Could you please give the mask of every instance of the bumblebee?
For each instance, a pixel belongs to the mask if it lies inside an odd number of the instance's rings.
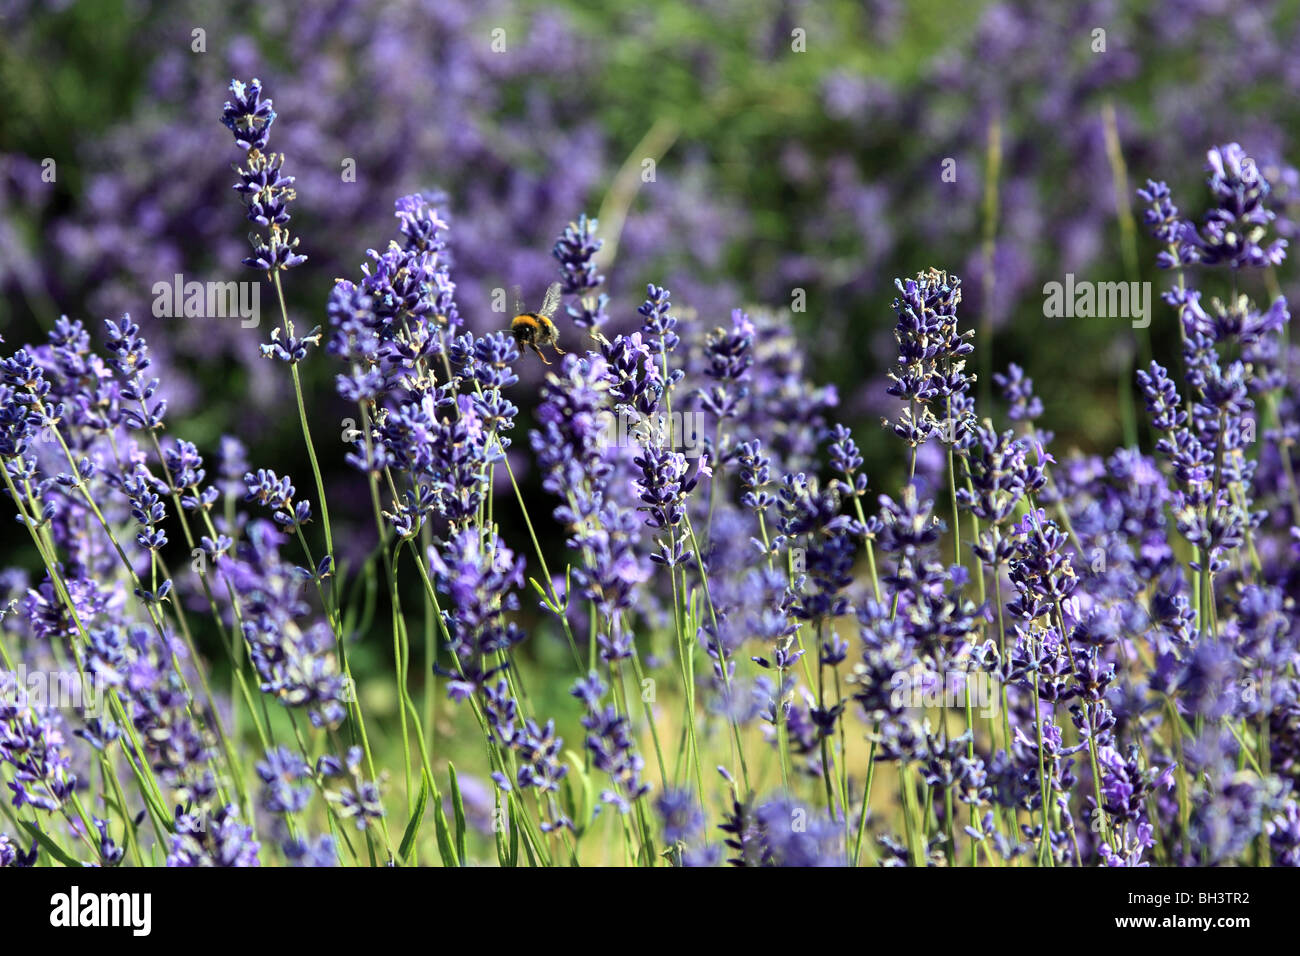
[[[547,290],[541,307],[535,312],[524,311],[516,290],[517,312],[511,323],[510,330],[522,353],[531,347],[544,364],[551,364],[541,351],[542,347],[552,347],[558,355],[566,354],[558,345],[558,331],[552,318],[559,305],[561,297],[561,285],[557,282],[551,284]]]

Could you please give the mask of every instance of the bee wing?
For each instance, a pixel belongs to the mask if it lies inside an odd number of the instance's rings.
[[[525,310],[523,305],[521,288],[518,284],[511,286],[514,299],[515,315],[523,314]]]
[[[555,282],[548,287],[542,304],[538,313],[548,318],[552,317],[559,305],[561,300],[561,283]]]

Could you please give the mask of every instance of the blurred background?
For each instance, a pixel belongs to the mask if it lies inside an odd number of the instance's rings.
[[[814,380],[836,384],[846,420],[871,421],[884,400],[876,374],[892,357],[892,280],[935,265],[963,276],[965,317],[980,330],[978,370],[1019,362],[1036,378],[1058,437],[1082,448],[1109,448],[1122,436],[1114,374],[1131,342],[1115,322],[1044,319],[1041,286],[1068,273],[1099,281],[1157,277],[1133,192],[1148,176],[1168,179],[1185,212],[1200,213],[1205,149],[1236,139],[1258,160],[1284,200],[1296,197],[1296,172],[1288,166],[1300,103],[1297,3],[1166,0],[1162,2],[801,2],[511,3],[465,0],[280,4],[1,1],[0,20],[0,327],[10,344],[41,334],[61,312],[97,324],[124,311],[143,323],[162,366],[174,416],[202,448],[232,428],[251,443],[256,461],[288,443],[293,417],[249,412],[286,401],[286,376],[256,355],[267,329],[251,334],[235,321],[153,320],[151,285],[183,272],[187,280],[256,279],[241,263],[248,229],[231,186],[234,149],[218,119],[230,78],[260,76],[280,115],[271,140],[299,185],[294,227],[310,260],[285,285],[297,323],[321,323],[331,279],[355,275],[367,248],[383,248],[393,232],[392,200],[410,191],[445,192],[461,311],[475,331],[501,326],[489,290],[519,284],[535,299],[556,273],[549,249],[569,220],[602,214],[602,234],[617,247],[606,269],[613,329],[632,323],[647,280],[665,285],[710,328],[737,306],[789,310],[798,289],[806,310],[794,313]],[[1177,330],[1159,309],[1151,331],[1158,352]],[[1137,218],[1137,235],[1127,237],[1116,199]],[[882,444],[870,430],[859,436],[869,455]],[[347,159],[355,162],[356,182],[341,181]],[[1110,114],[1120,156],[1107,147]]]
[[[128,312],[145,327],[169,404],[169,429],[212,455],[223,432],[241,436],[253,462],[310,481],[284,367],[257,356],[272,324],[273,290],[263,284],[261,330],[231,320],[154,319],[154,282],[257,280],[245,266],[248,224],[232,187],[235,150],[219,118],[230,78],[260,77],[279,114],[270,141],[298,182],[293,229],[310,261],[289,273],[284,287],[298,328],[324,323],[327,291],[394,235],[393,200],[409,192],[442,193],[461,313],[475,332],[502,327],[490,290],[520,284],[531,303],[557,275],[550,248],[567,223],[584,213],[601,218],[612,332],[632,327],[648,281],[669,287],[677,312],[712,328],[737,307],[785,312],[800,333],[810,379],[836,387],[840,419],[854,427],[875,487],[897,486],[902,456],[877,423],[886,406],[881,370],[893,360],[893,280],[936,265],[963,277],[965,323],[979,330],[973,364],[983,380],[1015,360],[1036,380],[1057,455],[1111,449],[1137,427],[1125,399],[1126,368],[1147,349],[1171,362],[1178,336],[1133,191],[1149,177],[1168,180],[1183,211],[1200,218],[1206,149],[1239,140],[1275,187],[1281,236],[1292,234],[1300,183],[1292,166],[1300,105],[1300,3],[1231,0],[955,2],[932,0],[658,0],[647,5],[483,0],[335,0],[310,5],[222,2],[0,0],[0,330],[8,349],[43,336],[61,313],[84,320],[98,335],[103,319]],[[1117,320],[1044,318],[1042,285],[1070,274],[1093,281],[1153,280],[1157,297],[1148,340]],[[302,366],[328,487],[347,487],[341,421],[350,413],[332,389],[333,363],[320,359]],[[526,449],[527,391],[521,387],[518,450]],[[0,563],[31,563],[6,536]],[[524,386],[537,383],[542,366],[523,362]]]

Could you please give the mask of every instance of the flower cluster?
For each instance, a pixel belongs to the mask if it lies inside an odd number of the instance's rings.
[[[251,236],[254,253],[243,260],[245,264],[270,273],[289,269],[306,261],[306,256],[297,252],[299,240],[290,234],[288,205],[295,199],[294,178],[281,175],[284,155],[266,151],[270,130],[277,116],[270,98],[263,98],[261,81],[255,78],[247,83],[235,80],[230,85],[231,98],[225,104],[220,121],[233,133],[236,146],[244,155],[244,165],[234,167],[239,179],[234,187],[244,201],[248,220],[267,232]]]
[[[55,716],[40,712],[27,698],[26,689],[19,686],[15,673],[0,670],[0,761],[13,767],[13,778],[9,785],[15,810],[30,806],[48,811],[57,811],[71,796],[78,782],[71,768],[71,761],[65,751],[65,736]]]
[[[966,395],[973,380],[965,371],[965,356],[971,354],[973,330],[958,331],[957,307],[961,300],[961,280],[933,269],[912,279],[895,281],[899,294],[893,305],[898,319],[894,334],[898,349],[897,366],[889,375],[888,393],[906,403],[896,420],[883,423],[915,450],[936,432],[945,443],[953,444],[965,423]]]
[[[576,223],[570,223],[553,247],[553,256],[560,264],[562,277],[561,290],[564,295],[577,297],[576,304],[567,307],[567,313],[576,326],[597,331],[608,322],[607,308],[610,298],[603,292],[592,295],[605,281],[598,269],[596,257],[604,245],[604,240],[595,237],[598,220],[588,219],[584,213]]]
[[[328,865],[345,862],[470,864],[494,849],[501,864],[603,862],[746,865],[1202,865],[1297,862],[1300,729],[1296,381],[1285,298],[1258,306],[1245,279],[1285,261],[1270,187],[1238,145],[1209,152],[1210,213],[1193,227],[1161,183],[1144,189],[1181,337],[1177,373],[1155,361],[1137,376],[1154,441],[1095,455],[1054,456],[1033,382],[1017,364],[993,378],[1009,407],[1003,423],[977,413],[959,278],[935,268],[896,283],[896,364],[884,392],[903,406],[885,426],[903,450],[903,483],[873,490],[854,431],[834,416],[839,396],[810,382],[786,320],[755,308],[732,310],[729,326],[675,316],[665,286],[648,285],[635,331],[608,335],[596,222],[580,217],[554,243],[569,320],[594,334],[547,371],[530,404],[528,446],[512,442],[522,355],[508,332],[463,332],[442,195],[398,199],[396,238],[330,291],[325,307],[336,393],[355,409],[343,432],[356,489],[371,511],[334,558],[327,499],[304,405],[298,411],[318,493],[309,504],[286,475],[250,465],[237,441],[223,440],[211,483],[199,445],[161,436],[166,414],[144,336],[129,318],[107,324],[104,349],[70,319],[0,363],[0,451],[5,489],[40,570],[0,575],[0,766],[13,806],[56,845],[84,843],[101,866],[163,858],[173,866]],[[302,261],[286,227],[294,187],[266,143],[275,114],[257,82],[233,85],[224,120],[246,157],[239,186],[260,235],[252,262],[273,276]],[[33,703],[17,693],[17,673],[59,666],[100,691],[98,706]],[[288,316],[267,352],[289,363],[295,390],[317,332],[295,339]],[[491,840],[470,842],[465,798],[492,817]],[[531,677],[569,668],[578,676],[567,699]],[[0,835],[0,864],[31,864],[36,857]],[[388,692],[358,693],[353,667],[368,681],[393,670]],[[448,762],[447,737],[478,774],[461,776]],[[105,787],[88,816],[77,788],[98,781]],[[1232,299],[1211,298],[1216,269],[1227,272]],[[516,520],[529,530],[530,552],[508,541]],[[539,536],[544,510],[562,533]]]

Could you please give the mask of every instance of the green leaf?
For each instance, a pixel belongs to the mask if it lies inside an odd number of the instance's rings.
[[[513,868],[518,866],[518,851],[519,847],[518,824],[513,804],[509,802],[508,794],[502,794],[507,800],[509,824],[509,850],[507,855],[508,865]]]
[[[468,865],[466,839],[466,820],[463,801],[454,765],[449,762],[448,766],[452,795],[456,833],[456,848],[461,867]]]
[[[561,613],[553,604],[548,594],[538,582],[535,578],[529,577],[528,581],[538,593],[542,599],[542,604],[555,613]]]
[[[536,856],[534,852],[533,845],[531,839],[526,835],[522,842],[525,853],[527,857],[530,868],[537,868],[539,864]]]
[[[504,868],[509,865],[503,833],[503,829],[496,825],[501,809],[501,799],[503,795],[498,791],[496,807],[494,813],[494,822],[493,829],[498,861],[499,865]]]
[[[560,805],[563,812],[568,818],[574,821],[575,829],[579,829],[579,822],[581,818],[581,808],[575,796],[575,792],[571,776],[566,776],[560,786]]]
[[[452,842],[450,830],[441,801],[440,799],[434,807],[434,814],[435,828],[440,856],[445,867],[458,867],[460,863],[456,855]]]
[[[570,811],[570,816],[574,820],[577,834],[581,835],[590,825],[594,817],[595,802],[593,785],[585,767],[583,758],[571,750],[566,749],[565,753],[575,772],[564,779],[566,784],[575,777],[581,781],[582,798],[580,802],[573,796],[572,801],[573,805]]]
[[[75,868],[82,868],[82,863],[71,856],[51,838],[33,824],[25,821],[18,821],[40,845],[46,851],[65,866]]]
[[[422,781],[420,793],[410,819],[404,832],[399,848],[399,856],[404,864],[408,862],[427,805],[429,788],[427,775],[422,775]]]

